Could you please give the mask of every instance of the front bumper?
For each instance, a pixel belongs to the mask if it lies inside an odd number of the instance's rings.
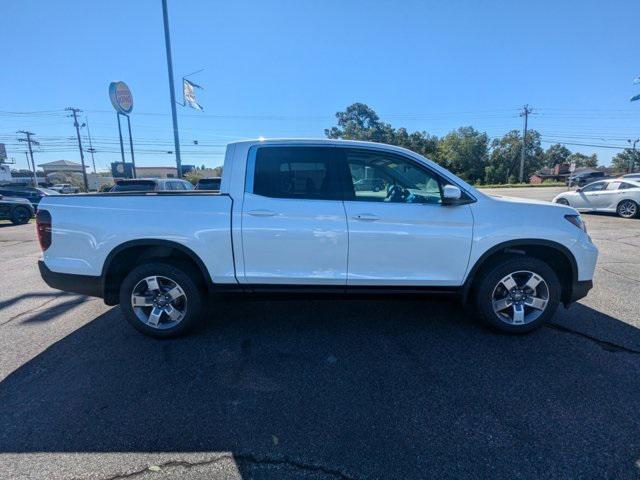
[[[51,271],[46,265],[43,260],[39,260],[38,265],[41,276],[47,285],[55,289],[95,297],[103,298],[102,277],[98,276],[92,276],[71,274],[55,272]]]

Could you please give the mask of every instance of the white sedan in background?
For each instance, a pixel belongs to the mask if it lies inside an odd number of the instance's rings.
[[[608,180],[596,181],[574,191],[570,191],[559,194],[554,198],[553,203],[571,206],[579,211],[613,212],[624,218],[634,218],[640,214],[640,181],[624,178],[618,178]]]

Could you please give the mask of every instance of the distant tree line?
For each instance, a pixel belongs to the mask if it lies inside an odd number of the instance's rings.
[[[448,169],[469,183],[486,184],[516,183],[519,172],[519,161],[523,144],[521,131],[517,130],[510,131],[500,138],[490,139],[486,133],[477,130],[470,126],[462,127],[452,131],[441,138],[423,131],[408,132],[404,127],[396,128],[382,121],[373,109],[362,103],[353,103],[345,111],[336,113],[337,125],[325,130],[325,134],[328,138],[362,140],[385,143],[404,147],[427,157]],[[545,150],[541,146],[541,135],[535,130],[528,130],[526,138],[526,161],[524,171],[526,182],[532,174],[544,167],[553,167],[558,164],[570,164],[575,162],[576,167],[597,167],[598,159],[596,153],[588,156],[578,152],[572,152],[561,144],[553,144]],[[612,168],[625,172],[632,158],[640,168],[640,156],[629,149],[618,154],[612,161]]]

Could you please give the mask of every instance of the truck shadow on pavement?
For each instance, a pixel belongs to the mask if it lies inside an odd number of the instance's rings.
[[[221,452],[232,452],[244,479],[266,464],[318,470],[318,478],[481,478],[637,478],[640,453],[640,355],[633,350],[640,345],[640,330],[580,304],[558,314],[558,324],[526,336],[515,337],[493,333],[475,324],[455,305],[445,302],[347,300],[338,302],[316,301],[234,301],[219,307],[215,318],[199,332],[182,339],[162,341],[146,338],[129,327],[115,307],[52,346],[0,382],[0,452],[177,452]],[[626,347],[616,350],[572,330],[585,317],[597,322],[605,330],[627,341]],[[262,470],[262,478],[277,478],[279,474]]]

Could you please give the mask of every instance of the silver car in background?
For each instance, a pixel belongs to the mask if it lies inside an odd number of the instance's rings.
[[[618,178],[593,182],[576,190],[562,193],[556,196],[552,202],[570,206],[580,211],[587,212],[591,211],[616,213],[622,218],[634,218],[640,214],[640,179],[636,180],[631,178]]]

